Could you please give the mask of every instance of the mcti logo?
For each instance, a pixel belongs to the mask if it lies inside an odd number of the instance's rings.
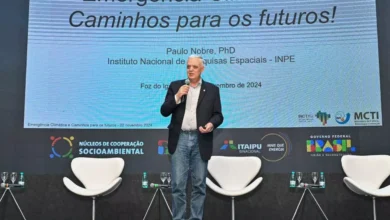
[[[169,154],[168,147],[168,141],[164,140],[159,140],[158,143],[158,154],[161,155],[165,155]]]
[[[51,135],[50,140],[52,140],[51,148],[52,150],[52,154],[50,154],[50,158],[53,159],[54,157],[63,158],[73,158],[72,149],[73,151],[73,146],[72,142],[74,139],[73,135],[68,138],[66,137],[58,137],[52,136]],[[61,155],[56,149],[63,148],[69,148],[69,150],[67,152],[66,150],[64,151],[65,153]],[[62,140],[64,141],[61,141]]]
[[[225,140],[223,146],[219,149],[222,150],[226,150],[228,147],[233,150],[237,150],[237,148],[234,144],[233,140]]]
[[[327,112],[323,112],[319,111],[316,113],[316,117],[321,121],[324,126],[327,124],[328,119],[332,118],[331,117],[331,115],[326,113]]]

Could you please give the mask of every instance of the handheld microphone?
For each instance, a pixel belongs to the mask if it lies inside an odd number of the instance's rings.
[[[170,188],[170,185],[163,184],[159,184],[151,183],[150,186],[152,188]]]
[[[181,98],[181,102],[184,103],[186,100],[186,95],[183,95]],[[188,79],[185,80],[185,85],[189,85],[190,84],[190,80]]]

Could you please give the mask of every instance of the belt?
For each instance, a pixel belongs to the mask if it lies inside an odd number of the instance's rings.
[[[197,133],[197,130],[181,130],[181,133],[190,134]]]

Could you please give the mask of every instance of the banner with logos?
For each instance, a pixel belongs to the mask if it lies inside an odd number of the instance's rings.
[[[24,155],[19,155],[18,167],[28,173],[49,173],[58,174],[69,172],[71,160],[78,157],[122,157],[125,161],[125,173],[158,172],[171,170],[170,155],[167,148],[168,132],[164,129],[160,130],[44,130],[25,130],[19,139],[19,143],[13,147]],[[289,172],[293,170],[309,171],[314,169],[330,172],[341,172],[341,156],[349,154],[358,154],[362,151],[359,141],[358,133],[356,128],[334,128],[330,129],[310,128],[306,129],[216,129],[214,136],[213,155],[232,156],[256,156],[262,160],[262,172]]]

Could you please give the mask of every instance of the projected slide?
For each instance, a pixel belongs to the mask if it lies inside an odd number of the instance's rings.
[[[160,109],[171,81],[186,79],[186,59],[192,54],[202,55],[206,63],[203,80],[216,84],[220,89],[223,113],[225,118],[222,128],[332,127],[339,126],[382,126],[376,14],[375,0],[299,0],[231,0],[44,0],[30,0],[24,128],[126,129],[166,129],[170,119],[161,116]]]

